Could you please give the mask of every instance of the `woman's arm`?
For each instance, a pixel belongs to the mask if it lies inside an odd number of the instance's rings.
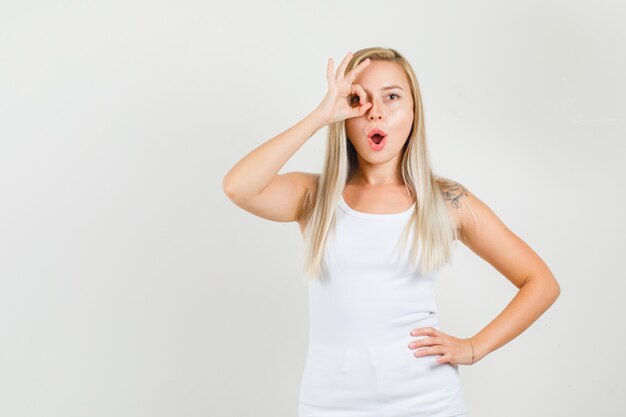
[[[306,194],[314,175],[306,172],[290,172],[282,174],[277,173],[293,155],[316,132],[325,125],[323,117],[317,109],[310,113],[303,119],[288,129],[259,146],[246,155],[231,168],[223,179],[223,188],[225,193],[231,201],[241,208],[259,217],[270,220],[280,222],[296,221],[300,219]]]
[[[538,254],[508,228],[489,207],[461,185],[462,191],[456,196],[460,204],[456,209],[460,225],[460,240],[471,250],[494,267],[520,290],[499,315],[479,332],[470,339],[474,345],[476,361],[504,345],[519,335],[541,316],[555,301],[560,296],[560,287],[551,271]]]
[[[369,64],[369,60],[363,61],[346,73],[346,69],[352,55],[348,53],[333,76],[333,58],[327,60],[327,73],[328,91],[320,104],[302,120],[247,154],[230,169],[223,179],[223,189],[228,198],[240,207],[263,218],[278,221],[293,221],[300,220],[303,202],[307,191],[315,178],[315,174],[300,172],[292,172],[281,175],[277,173],[303,144],[321,128],[335,122],[363,115],[369,107],[370,102],[353,108],[348,101],[348,96],[356,93],[363,100],[361,96],[364,92],[352,83],[357,75]]]
[[[370,102],[353,108],[348,101],[348,96],[356,93],[363,100],[361,96],[364,92],[352,84],[356,76],[371,62],[368,58],[346,73],[346,69],[352,55],[349,51],[333,76],[333,58],[327,60],[327,75],[328,90],[321,103],[303,119],[288,129],[256,148],[239,161],[231,168],[223,179],[223,190],[232,201],[245,201],[260,194],[277,179],[277,174],[283,166],[308,139],[324,126],[353,117],[362,116],[369,107]],[[283,197],[290,189],[298,188],[298,179],[285,178],[277,187],[279,196],[270,195],[270,198]]]
[[[279,171],[290,158],[320,129],[326,125],[319,110],[315,109],[294,125],[256,148],[239,160],[227,173],[223,179],[223,187],[225,194],[235,201],[244,201],[261,193],[276,177]]]

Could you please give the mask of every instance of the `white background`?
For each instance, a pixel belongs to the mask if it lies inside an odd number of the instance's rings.
[[[269,222],[240,209],[223,195],[222,179],[230,167],[251,150],[296,123],[317,106],[326,92],[326,59],[339,63],[347,52],[371,46],[395,47],[413,64],[423,94],[428,142],[436,172],[466,185],[547,262],[563,289],[555,305],[523,334],[473,366],[459,366],[470,417],[620,416],[625,412],[624,297],[624,156],[626,152],[626,51],[624,47],[626,8],[623,1],[344,1],[340,2],[74,1],[2,1],[0,15],[0,416],[251,416],[296,417],[298,388],[307,346],[307,295],[302,269],[302,242],[297,224]],[[473,336],[505,307],[517,290],[491,266],[459,244],[453,264],[440,272],[437,288],[441,325],[458,338]],[[314,135],[280,171],[321,171],[326,128]]]

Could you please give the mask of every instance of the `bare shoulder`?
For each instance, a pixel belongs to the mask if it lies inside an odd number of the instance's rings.
[[[451,179],[439,177],[437,180],[441,190],[444,199],[455,221],[459,238],[463,243],[468,244],[470,240],[475,239],[479,232],[485,230],[487,225],[502,224],[500,220],[490,207],[481,200],[464,185]]]
[[[441,177],[437,177],[437,183],[440,189],[442,196],[455,223],[459,235],[461,234],[464,226],[468,220],[468,215],[471,216],[471,210],[469,206],[469,201],[472,197],[468,189],[462,184],[452,179]]]
[[[467,189],[460,183],[451,179],[440,177],[437,180],[443,196],[450,206],[454,208],[459,208],[463,205],[463,201],[467,199],[469,194]]]

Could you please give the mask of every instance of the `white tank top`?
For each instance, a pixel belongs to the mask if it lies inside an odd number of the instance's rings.
[[[439,327],[434,290],[436,272],[423,276],[411,263],[409,254],[412,231],[404,251],[399,243],[403,228],[411,217],[415,204],[402,212],[389,214],[366,213],[352,209],[341,196],[335,215],[334,226],[330,229],[323,256],[324,269],[320,277],[307,279],[309,302],[309,346],[300,391],[299,417],[336,415],[337,410],[352,411],[360,416],[373,416],[447,417],[464,414],[465,407],[457,365],[436,363],[437,355],[413,356],[415,350],[408,347],[410,342],[422,338],[410,335],[411,330],[418,327]]]

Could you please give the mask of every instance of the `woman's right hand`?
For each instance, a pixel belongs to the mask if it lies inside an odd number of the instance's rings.
[[[360,85],[356,84],[352,84],[357,75],[372,61],[369,58],[363,61],[347,74],[345,72],[347,66],[353,55],[350,51],[345,57],[335,75],[333,77],[333,63],[332,58],[328,58],[327,71],[328,90],[326,95],[322,101],[316,109],[320,114],[323,119],[328,124],[363,115],[371,106],[369,102],[365,103],[366,93]],[[354,106],[356,103],[355,99],[357,95],[359,98],[359,106]]]

